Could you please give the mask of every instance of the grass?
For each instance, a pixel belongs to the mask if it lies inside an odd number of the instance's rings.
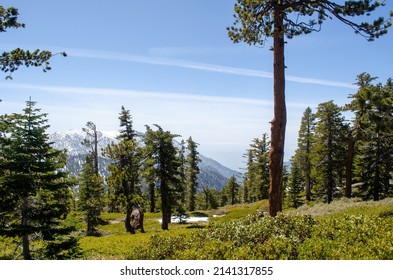
[[[147,246],[154,236],[160,236],[166,238],[172,238],[176,236],[193,236],[201,229],[206,228],[207,223],[194,223],[178,224],[174,223],[170,224],[169,232],[161,230],[161,225],[159,221],[162,213],[145,213],[144,222],[145,233],[143,235],[138,229],[134,235],[125,232],[124,221],[124,214],[118,213],[103,213],[101,217],[105,224],[98,227],[102,236],[98,237],[87,237],[81,236],[79,243],[84,253],[83,259],[124,259],[128,258],[136,246],[141,247]],[[268,203],[266,200],[251,204],[243,204],[226,206],[217,210],[205,211],[197,211],[190,213],[190,217],[204,217],[208,216],[211,221],[222,223],[223,222],[238,220],[252,214],[256,214],[260,211],[267,211]],[[212,217],[217,215],[219,217]]]
[[[340,213],[346,211],[353,214],[358,212],[365,213],[369,213],[375,211],[380,211],[381,207],[385,207],[390,208],[393,204],[393,198],[387,198],[383,200],[377,201],[363,201],[359,199],[355,198],[351,199],[345,198],[341,198],[343,199],[336,200],[329,204],[323,203],[317,203],[311,202],[311,206],[307,205],[304,205],[295,210],[289,211],[293,213],[297,213],[305,215],[318,216],[324,216],[336,213]]]
[[[96,260],[153,259],[393,259],[393,198],[375,202],[365,202],[354,199],[343,199],[335,201],[330,204],[315,203],[311,206],[306,205],[294,210],[288,210],[277,218],[265,217],[261,219],[259,213],[268,211],[268,204],[266,200],[251,204],[241,204],[223,207],[216,210],[191,212],[189,216],[202,217],[209,216],[209,223],[170,224],[168,232],[161,230],[160,213],[146,213],[144,221],[145,234],[138,231],[133,235],[126,232],[124,225],[124,213],[103,213],[101,217],[103,222],[98,228],[100,234],[97,238],[84,236],[84,226],[80,216],[70,216],[67,222],[76,226],[79,245],[83,253],[82,259]],[[21,258],[15,251],[15,239],[0,237],[0,259]]]

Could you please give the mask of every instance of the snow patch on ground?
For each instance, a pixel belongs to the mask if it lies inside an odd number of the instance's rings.
[[[188,223],[202,222],[206,222],[208,221],[208,217],[189,217],[182,220],[186,223]],[[177,223],[179,222],[179,218],[177,217],[172,217],[171,219],[171,223]],[[162,218],[161,218],[159,219],[158,219],[161,224],[162,222]]]

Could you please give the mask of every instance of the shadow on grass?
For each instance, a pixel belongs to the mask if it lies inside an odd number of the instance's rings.
[[[196,224],[191,224],[185,228],[190,229],[202,229],[206,228],[206,225]]]
[[[208,217],[208,214],[201,212],[193,211],[195,212],[192,212],[190,213],[192,217]]]
[[[393,217],[393,210],[387,210],[389,211],[385,211],[379,214],[379,217],[382,218],[389,218]]]

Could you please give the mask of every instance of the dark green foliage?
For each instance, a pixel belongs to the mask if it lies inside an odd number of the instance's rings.
[[[97,235],[97,231],[96,227],[100,222],[100,215],[103,209],[104,205],[104,193],[103,182],[100,176],[95,171],[94,157],[90,154],[85,157],[85,161],[79,180],[79,186],[78,207],[80,211],[84,214],[84,218],[86,222],[87,226],[86,235]]]
[[[196,195],[196,208],[204,210],[217,209],[220,204],[221,194],[220,192],[214,189],[212,189],[206,186],[202,186],[202,192]]]
[[[198,164],[201,160],[198,155],[199,154],[197,150],[198,145],[190,136],[187,142],[187,146],[188,154],[186,160],[186,166],[185,170],[186,176],[186,188],[188,207],[187,207],[189,211],[195,211],[195,197],[197,190],[198,186],[197,177],[200,171]]]
[[[53,259],[62,259],[72,257],[73,249],[76,244],[75,240],[69,235],[73,228],[65,226],[63,222],[70,210],[70,189],[72,182],[64,171],[66,156],[64,151],[56,150],[51,147],[52,143],[48,142],[48,135],[44,132],[48,129],[46,114],[40,113],[40,109],[34,108],[36,102],[28,101],[22,115],[3,116],[2,130],[3,134],[0,140],[0,195],[1,226],[0,234],[4,236],[19,237],[21,241],[24,259],[40,258]],[[31,243],[41,239],[46,243],[39,251],[31,251]]]
[[[17,70],[20,66],[24,66],[28,67],[32,66],[37,67],[42,67],[44,72],[51,70],[49,60],[53,55],[50,51],[46,51],[34,50],[35,51],[23,50],[18,48],[9,52],[3,52],[0,56],[0,67],[2,72],[9,73],[9,75],[5,77],[8,79],[12,79],[12,73]],[[13,7],[5,8],[2,6],[0,6],[0,32],[6,32],[7,29],[12,28],[24,28],[25,24],[18,22],[18,17],[19,13],[17,9]],[[67,56],[63,51],[60,55]]]
[[[355,179],[355,187],[354,194],[364,198],[378,200],[393,195],[393,189],[391,181],[392,177],[393,134],[393,88],[391,79],[388,80],[385,85],[379,84],[371,84],[372,79],[368,74],[362,73],[359,77],[360,90],[350,98],[354,99],[347,107],[355,113],[354,127],[354,133],[356,133],[357,147],[354,162],[355,166],[354,171]]]
[[[175,207],[181,200],[182,187],[179,180],[179,170],[180,164],[178,154],[178,152],[173,143],[174,138],[179,136],[173,134],[168,131],[164,131],[160,126],[156,125],[157,130],[154,130],[147,126],[147,131],[145,135],[145,141],[144,156],[147,163],[145,169],[145,173],[149,181],[149,186],[151,193],[151,201],[155,200],[154,186],[160,189],[162,220],[162,230],[168,230],[168,225],[171,220],[171,214]]]
[[[301,167],[299,170],[301,178],[304,183],[306,195],[306,200],[309,201],[311,200],[311,191],[312,187],[311,176],[312,162],[311,164],[312,153],[311,148],[313,147],[314,143],[315,122],[315,118],[310,107],[308,107],[303,114],[298,134],[298,147],[295,153],[295,159]]]
[[[301,1],[247,0],[237,0],[235,7],[235,19],[234,26],[227,28],[230,38],[236,43],[242,41],[252,45],[258,44],[263,46],[267,37],[273,37],[275,31],[274,26],[274,13],[278,11],[283,14],[283,29],[280,31],[289,38],[321,30],[321,26],[325,20],[335,18],[352,28],[356,34],[359,34],[371,41],[387,33],[387,29],[391,26],[391,16],[387,19],[380,17],[370,22],[357,22],[353,19],[356,16],[362,19],[366,16],[372,16],[370,14],[385,3],[378,1],[371,1],[367,0],[359,1],[347,1],[339,3],[336,1],[315,1],[311,0]]]
[[[291,170],[289,176],[288,185],[286,191],[286,195],[287,203],[288,207],[298,208],[302,203],[302,198],[304,189],[303,184],[303,180],[301,174],[301,167],[298,161],[294,158],[292,158],[291,163]]]
[[[333,197],[340,196],[343,186],[345,165],[346,147],[348,132],[348,126],[345,122],[345,120],[341,113],[341,109],[331,101],[319,104],[316,115],[315,144],[313,148],[313,156],[312,160],[313,168],[313,177],[315,181],[315,186],[318,197],[329,203],[333,200]]]
[[[186,191],[186,169],[187,164],[185,154],[186,152],[185,141],[182,139],[180,143],[180,148],[178,152],[179,153],[178,158],[179,156],[179,161],[180,165],[179,168],[179,181],[181,187],[182,185],[181,194],[181,203],[184,205],[186,205],[187,196]]]
[[[83,130],[87,134],[82,144],[90,148],[91,150],[85,158],[85,162],[80,176],[79,195],[79,208],[84,214],[87,225],[86,235],[97,235],[96,228],[100,221],[100,215],[104,207],[104,186],[103,181],[99,173],[98,160],[98,132],[96,126],[93,122],[88,122]]]
[[[283,158],[285,141],[285,130],[287,118],[285,96],[285,37],[290,38],[320,30],[323,22],[327,19],[335,18],[355,30],[355,33],[360,34],[370,41],[387,33],[387,29],[391,26],[391,18],[393,14],[392,11],[386,21],[382,16],[371,22],[356,22],[355,17],[365,18],[385,3],[378,1],[347,1],[339,4],[333,1],[315,1],[311,0],[297,1],[255,0],[238,0],[234,7],[235,13],[235,20],[233,26],[226,29],[231,40],[236,43],[242,41],[251,45],[265,45],[266,38],[273,37],[273,49],[274,105],[274,115],[271,124],[271,144],[269,165],[270,177],[269,199],[270,203],[269,212],[272,216],[276,216],[282,209]]]
[[[232,175],[229,179],[226,185],[224,186],[222,198],[222,205],[233,205],[240,202],[239,196],[239,192],[240,186],[236,181],[236,179],[234,175]]]
[[[11,28],[16,28],[25,27],[24,23],[20,23],[17,21],[19,13],[18,11],[19,10],[14,7],[5,8],[2,6],[0,6],[0,32],[6,32],[6,29]]]
[[[262,139],[255,138],[250,146],[250,148],[247,152],[247,169],[244,175],[244,181],[243,198],[244,202],[254,202],[259,200],[268,198],[269,188],[269,146],[268,138],[267,134],[263,134]]]
[[[124,211],[126,215],[125,223],[125,227],[128,232],[133,232],[131,225],[131,214],[133,207],[142,204],[140,181],[140,173],[142,150],[136,139],[136,134],[133,128],[132,119],[129,111],[122,107],[121,112],[119,117],[121,130],[120,136],[118,138],[119,142],[108,145],[103,151],[103,155],[114,161],[109,166],[110,175],[107,181],[110,192],[109,203],[111,211],[118,210]]]

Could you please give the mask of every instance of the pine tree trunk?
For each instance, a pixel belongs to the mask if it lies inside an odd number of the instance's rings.
[[[126,231],[131,233],[134,234],[135,232],[132,226],[131,225],[131,214],[133,209],[131,204],[129,204],[127,205],[126,214],[125,225]]]
[[[154,183],[150,183],[149,186],[150,203],[150,212],[153,213],[155,212],[155,185]]]
[[[27,230],[28,224],[28,215],[29,209],[28,204],[28,200],[29,199],[25,198],[23,199],[22,214],[21,226],[22,228],[22,242],[23,256],[25,260],[32,260],[30,248],[29,237]]]
[[[195,193],[194,184],[195,184],[191,178],[191,181],[188,186],[188,210],[192,212],[193,211],[195,211]]]
[[[307,201],[311,201],[311,182],[309,170],[307,170],[308,173],[306,174],[305,179],[305,185],[306,195],[306,199]]]
[[[168,226],[170,222],[170,204],[168,190],[165,182],[161,181],[161,188],[160,186],[161,192],[161,199],[162,219],[162,230],[168,230]]]
[[[274,21],[274,84],[274,117],[271,123],[271,136],[270,159],[269,167],[270,173],[269,207],[269,212],[272,217],[276,216],[278,212],[282,211],[282,203],[281,190],[283,171],[283,162],[285,138],[286,116],[285,91],[285,66],[284,47],[283,18],[283,14],[280,7],[276,7],[274,13],[275,18]]]

